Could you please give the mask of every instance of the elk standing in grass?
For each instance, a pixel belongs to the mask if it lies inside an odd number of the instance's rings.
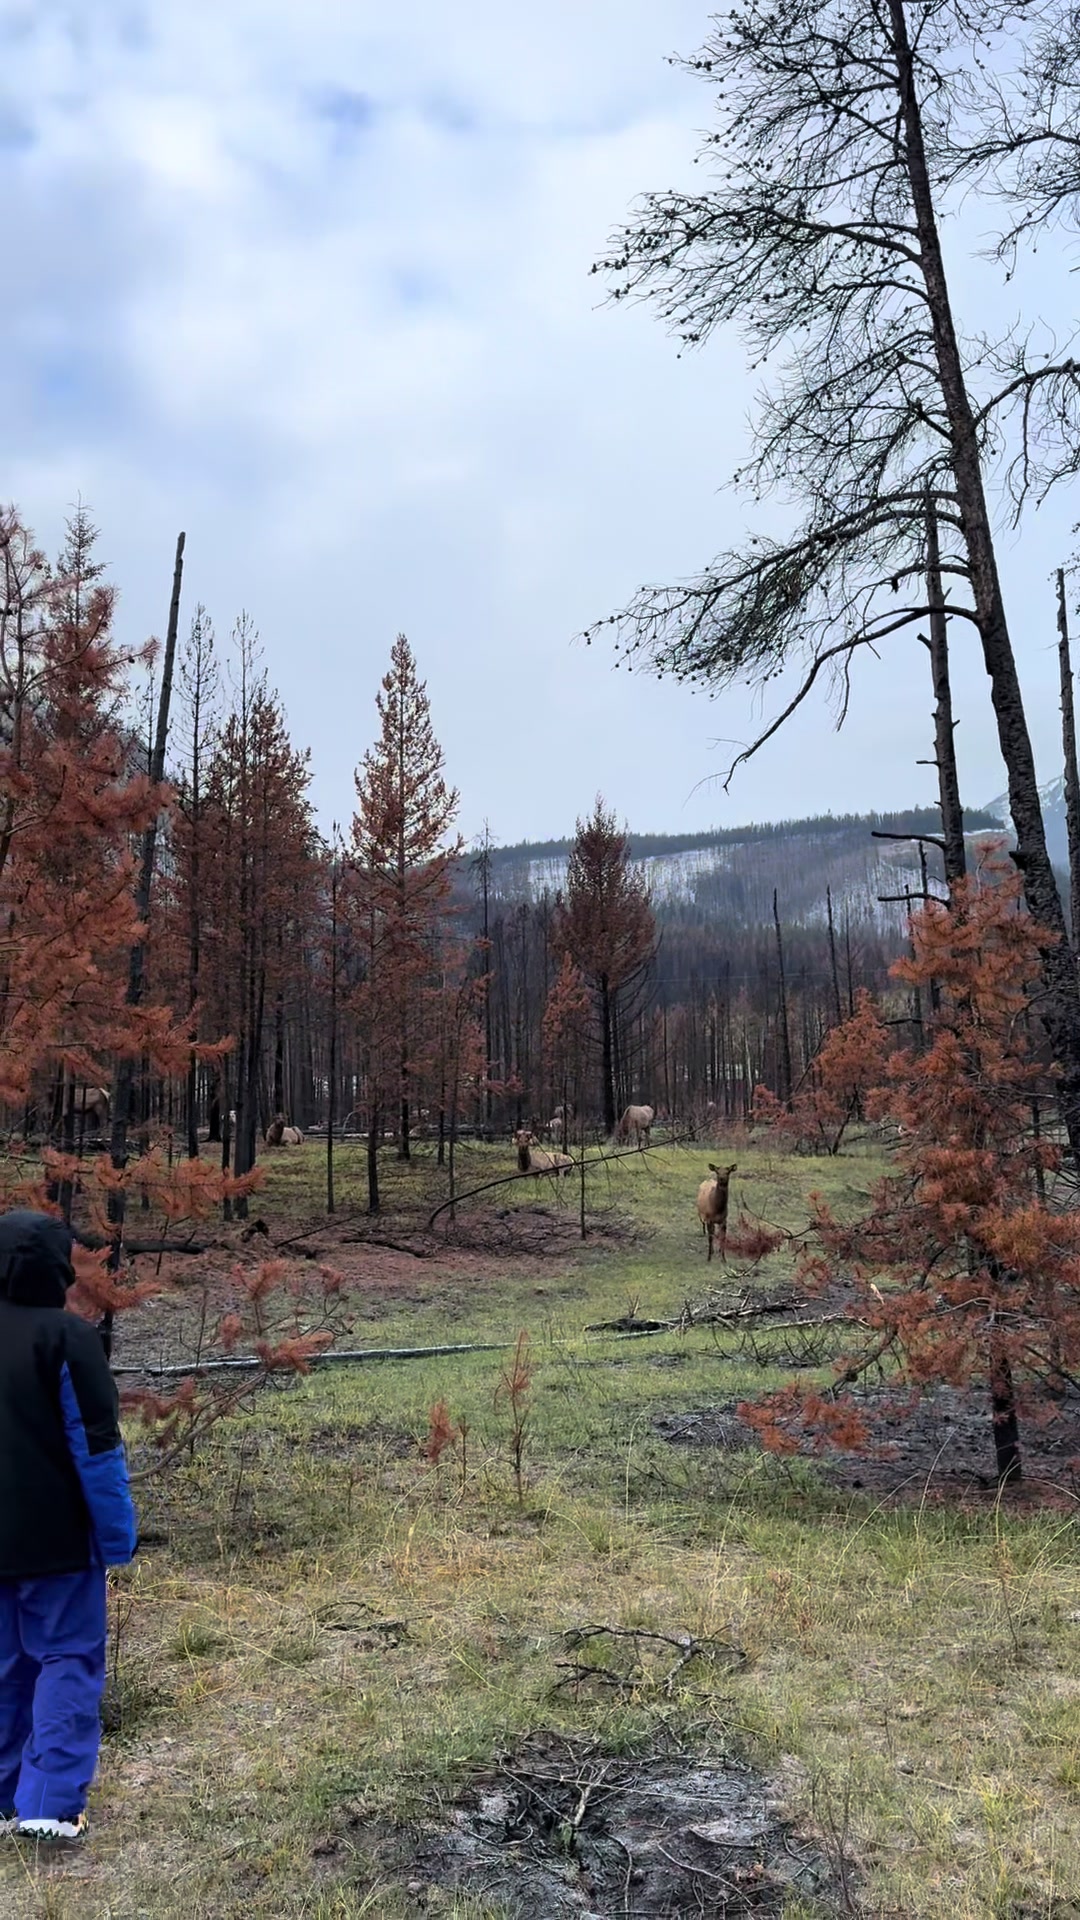
[[[538,1178],[545,1174],[560,1176],[568,1174],[574,1166],[571,1156],[558,1152],[549,1152],[538,1148],[535,1144],[533,1134],[527,1129],[519,1129],[514,1136],[514,1144],[517,1150],[518,1168],[521,1173],[531,1173]]]
[[[627,1142],[633,1132],[636,1147],[649,1146],[651,1129],[655,1116],[655,1110],[650,1106],[638,1106],[632,1105],[627,1107],[620,1118],[616,1132],[616,1138],[621,1143]]]
[[[697,1208],[702,1227],[708,1242],[707,1260],[712,1261],[715,1235],[719,1236],[719,1257],[726,1261],[726,1247],[730,1177],[736,1169],[737,1163],[722,1169],[710,1163],[710,1176],[700,1184],[697,1199]]]

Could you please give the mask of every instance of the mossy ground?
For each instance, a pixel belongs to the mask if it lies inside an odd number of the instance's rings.
[[[514,1252],[515,1209],[575,1209],[577,1196],[517,1186],[481,1196],[459,1218],[506,1229],[506,1253],[455,1243],[420,1260],[342,1238],[364,1197],[358,1149],[341,1155],[339,1224],[318,1239],[348,1271],[362,1346],[511,1341],[526,1328],[533,1362],[520,1496],[513,1476],[500,1351],[327,1371],[270,1394],[141,1501],[152,1546],[114,1582],[114,1694],[87,1852],[51,1862],[11,1847],[0,1854],[0,1900],[17,1919],[333,1920],[439,1912],[488,1920],[484,1901],[408,1890],[408,1833],[444,1808],[469,1775],[536,1732],[594,1737],[610,1752],[644,1752],[661,1741],[738,1756],[788,1780],[793,1815],[857,1867],[859,1912],[953,1920],[1080,1916],[1080,1598],[1076,1517],[1067,1511],[974,1499],[958,1506],[844,1494],[807,1464],[668,1445],[653,1428],[656,1415],[711,1407],[779,1380],[706,1327],[637,1341],[585,1329],[631,1311],[661,1319],[739,1275],[706,1264],[693,1202],[709,1153],[672,1148],[606,1168],[589,1185],[593,1239],[550,1255]],[[733,1206],[794,1226],[813,1187],[854,1206],[881,1168],[870,1153],[825,1163],[771,1156],[738,1144]],[[625,1661],[622,1685],[567,1683],[565,1631],[591,1622],[736,1643],[746,1664],[695,1658],[667,1685],[668,1664]],[[258,1209],[276,1235],[320,1219],[323,1150],[313,1143],[275,1160]],[[444,1189],[429,1149],[408,1169],[386,1162],[388,1238],[414,1233]],[[436,1470],[422,1456],[430,1407],[440,1399],[467,1430],[466,1454],[449,1447]],[[461,1187],[503,1168],[507,1150],[472,1148],[458,1169]],[[791,1274],[783,1252],[746,1279],[767,1291]]]

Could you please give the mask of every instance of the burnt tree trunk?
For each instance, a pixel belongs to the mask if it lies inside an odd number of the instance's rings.
[[[327,1211],[331,1216],[335,1211],[334,1166],[334,1133],[336,1117],[338,1057],[338,913],[339,867],[335,856],[331,872],[330,899],[331,903],[329,1001],[327,1131]]]
[[[210,1095],[208,1102],[208,1143],[220,1144],[222,1139],[222,1109],[223,1073],[220,1067],[213,1069]]]
[[[613,1017],[612,997],[607,974],[602,974],[599,983],[602,1058],[601,1062],[603,1115],[605,1132],[609,1136],[614,1134],[617,1122],[614,1073],[612,1021]]]
[[[950,894],[955,883],[966,876],[966,845],[955,748],[955,722],[953,715],[949,669],[947,615],[942,583],[939,534],[936,504],[928,490],[926,505],[926,533],[927,555],[926,581],[930,629],[929,646],[934,695],[935,763],[938,774],[945,877]]]
[[[163,782],[179,614],[185,534],[178,535],[150,776],[156,786]],[[112,1090],[110,1156],[114,1169],[123,1171],[128,1155],[128,1131],[133,1115],[135,1064],[130,1054],[117,1061]],[[158,821],[156,814],[144,831],[136,899],[137,919],[145,927],[149,916],[156,852]],[[123,1189],[118,1187],[109,1194],[108,1215],[112,1236],[108,1267],[114,1274],[120,1270],[126,1202]],[[146,983],[146,945],[144,933],[130,950],[126,1004],[131,1008],[142,1004]],[[107,1309],[101,1321],[102,1337],[107,1353],[111,1352],[113,1320],[112,1309]]]
[[[370,1101],[367,1148],[368,1214],[377,1214],[380,1209],[380,1203],[378,1173],[378,1157],[381,1116],[378,1099],[374,1098]]]
[[[1080,957],[1080,774],[1078,770],[1073,681],[1064,570],[1057,569],[1057,610],[1063,742],[1064,780],[1069,859],[1070,893],[1070,915],[1074,952]]]
[[[1022,877],[1027,904],[1033,920],[1059,938],[1044,951],[1040,1015],[1060,1067],[1059,1106],[1074,1163],[1080,1168],[1080,981],[1047,845],[1033,752],[1003,600],[982,473],[979,431],[970,399],[951,306],[928,167],[905,0],[888,0],[898,78],[905,156],[935,358],[950,429],[950,462],[967,556],[969,580],[997,724],[1000,751],[1007,770],[1009,805],[1018,846],[1013,857]]]
[[[826,892],[827,908],[827,920],[834,1016],[837,1026],[842,1023],[842,1008],[835,932],[831,894],[831,887],[827,886]]]
[[[1018,1484],[1023,1476],[1019,1439],[1019,1424],[1011,1366],[1007,1354],[996,1342],[992,1342],[990,1368],[991,1406],[997,1482],[1000,1487]]]
[[[773,899],[773,913],[778,961],[778,1034],[779,1096],[790,1109],[792,1101],[793,1080],[785,968],[781,928],[778,910],[778,893],[774,888]]]

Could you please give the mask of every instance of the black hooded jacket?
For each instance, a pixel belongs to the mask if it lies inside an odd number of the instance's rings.
[[[80,1571],[95,1563],[124,1564],[135,1551],[135,1524],[119,1422],[118,1396],[99,1335],[92,1325],[65,1310],[66,1291],[74,1278],[71,1262],[72,1234],[59,1220],[27,1209],[0,1215],[0,1582]]]

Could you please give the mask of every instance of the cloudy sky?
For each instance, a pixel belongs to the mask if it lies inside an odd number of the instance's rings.
[[[478,0],[213,0],[10,0],[0,11],[0,158],[5,216],[0,496],[15,500],[51,550],[78,494],[91,506],[121,599],[121,632],[133,640],[163,629],[176,531],[187,530],[186,608],[205,601],[223,641],[242,607],[254,618],[298,743],[313,749],[315,798],[324,823],[351,814],[353,768],[373,735],[375,692],[397,630],[413,642],[470,836],[488,820],[498,841],[564,834],[600,790],[636,828],[670,831],[931,798],[923,653],[909,646],[859,670],[852,721],[837,739],[822,703],[722,791],[714,777],[757,718],[747,698],[717,700],[614,670],[608,650],[574,645],[575,632],[623,602],[639,582],[689,575],[744,525],[742,505],[720,489],[740,457],[752,389],[737,336],[684,359],[648,312],[611,309],[587,269],[640,190],[700,181],[692,166],[709,94],[664,61],[699,44],[708,10],[693,0]],[[1068,555],[1080,506],[1063,498],[1004,544],[1002,557],[1043,776],[1058,772],[1052,568]],[[958,635],[962,770],[968,800],[981,803],[1003,786],[984,685],[968,635]]]

